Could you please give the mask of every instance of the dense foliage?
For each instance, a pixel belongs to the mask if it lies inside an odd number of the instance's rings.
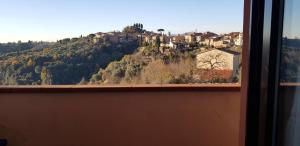
[[[130,41],[119,43],[114,43],[107,40],[102,42],[96,43],[93,42],[93,36],[89,35],[88,37],[84,37],[69,39],[65,39],[58,41],[55,43],[35,43],[31,42],[25,43],[20,43],[0,44],[0,85],[40,85],[45,84],[49,85],[58,84],[77,84],[85,80],[90,78],[92,74],[101,68],[105,68],[109,63],[121,59],[126,54],[131,54],[137,49],[138,45],[136,41]]]
[[[146,31],[144,29],[143,26],[144,28],[143,24],[139,23],[136,23],[132,26],[128,26],[123,29],[123,32],[126,33],[142,33]]]
[[[19,53],[23,51],[30,50],[28,49],[33,49],[37,50],[47,47],[53,43],[45,42],[31,42],[33,41],[23,42],[20,41],[16,43],[6,43],[0,44],[0,56],[4,55],[2,54],[13,53]]]

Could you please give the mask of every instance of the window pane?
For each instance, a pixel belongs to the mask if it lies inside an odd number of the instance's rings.
[[[134,0],[124,1],[120,0],[106,1],[96,1],[92,0],[82,1],[73,1],[69,0],[62,2],[56,0],[39,2],[34,0],[25,1],[17,0],[17,2],[5,1],[0,5],[0,20],[5,23],[0,24],[0,77],[0,85],[111,85],[160,84],[190,84],[213,83],[239,83],[240,79],[242,45],[243,0],[232,0],[225,3],[221,0],[202,1],[196,0],[165,2],[159,0],[149,1],[140,1]]]
[[[279,95],[280,112],[279,119],[280,129],[280,145],[285,146],[300,146],[300,90],[299,86],[300,80],[300,38],[300,13],[299,9],[300,1],[296,0],[286,0],[285,9],[283,37],[283,44],[281,52],[281,83]]]

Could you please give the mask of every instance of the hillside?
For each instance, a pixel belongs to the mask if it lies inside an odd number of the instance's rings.
[[[55,85],[66,84],[64,85],[78,84],[79,82],[90,78],[92,74],[101,68],[105,68],[109,63],[121,59],[126,54],[132,53],[137,49],[138,45],[136,40],[127,41],[116,43],[106,40],[97,43],[93,42],[93,34],[86,37],[81,37],[77,38],[60,40],[55,43],[46,43],[46,45],[35,43],[37,45],[22,44],[27,47],[22,48],[17,45],[9,47],[5,47],[9,44],[1,44],[2,48],[0,47],[0,85],[43,85],[41,84]]]
[[[25,51],[31,49],[37,50],[48,47],[49,46],[54,43],[46,42],[34,42],[30,41],[26,42],[20,42],[20,41],[16,43],[5,43],[1,44],[0,42],[0,57],[5,54],[14,53],[19,53],[23,51]]]
[[[232,80],[228,80],[221,78],[217,74],[215,79],[209,81],[195,78],[195,75],[199,74],[199,71],[196,67],[196,54],[201,50],[197,49],[184,51],[176,50],[171,50],[167,53],[162,53],[155,48],[156,47],[147,46],[145,47],[140,47],[137,52],[131,55],[126,55],[122,60],[113,62],[108,65],[107,68],[98,70],[98,73],[94,74],[90,80],[89,84],[107,85],[120,84],[126,85],[135,84],[186,84],[205,83],[209,82],[220,83],[232,82]],[[203,72],[200,74],[205,75]],[[237,82],[237,78],[236,80],[233,82]]]

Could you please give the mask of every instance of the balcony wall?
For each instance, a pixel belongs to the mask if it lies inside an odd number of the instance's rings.
[[[239,88],[232,87],[232,89],[224,88],[217,88],[213,90],[207,88],[194,91],[143,91],[136,92],[132,91],[81,93],[16,93],[0,93],[0,138],[7,138],[10,146],[238,146],[239,138],[240,106],[240,93]]]

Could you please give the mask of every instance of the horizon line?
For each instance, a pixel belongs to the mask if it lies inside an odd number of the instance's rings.
[[[68,38],[72,39],[73,38],[79,38],[81,36],[85,37],[89,35],[90,34],[102,33],[119,32],[123,32],[119,30],[114,30],[112,31],[105,31],[107,32],[100,31],[93,33],[89,33],[81,34],[76,37],[77,36],[67,37],[63,37],[59,39],[60,38],[54,39],[47,39],[49,40],[45,39],[44,40],[28,39],[17,39],[13,41],[1,41],[0,39],[0,43],[4,44],[7,43],[18,43],[20,41],[21,43],[30,42],[28,41],[37,42],[45,42],[54,43],[60,40],[66,39]],[[187,33],[201,33],[210,32],[215,33],[219,35],[232,33],[235,32],[243,33],[243,31],[238,31],[222,32],[217,32],[211,31],[207,30],[209,31],[188,31],[180,33],[170,33],[174,36],[175,35],[183,35]],[[165,30],[165,34],[172,31],[169,31]],[[158,33],[155,31],[147,31],[149,32]]]

